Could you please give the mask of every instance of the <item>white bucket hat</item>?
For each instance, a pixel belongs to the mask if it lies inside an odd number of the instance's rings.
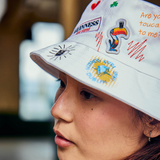
[[[40,50],[32,52],[30,56],[39,66],[52,75],[58,78],[59,76],[59,70],[69,75],[80,82],[86,85],[101,91],[153,117],[158,120],[160,120],[160,9],[158,6],[139,0],[92,0],[85,10],[79,22],[75,28],[71,36],[66,40],[60,44],[56,44]]]

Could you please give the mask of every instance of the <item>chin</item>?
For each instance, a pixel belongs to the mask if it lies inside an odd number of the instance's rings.
[[[59,160],[76,160],[75,156],[74,158],[74,153],[73,149],[70,148],[72,147],[64,148],[58,146],[57,149],[58,156]]]
[[[86,160],[86,159],[75,146],[65,147],[67,148],[62,148],[58,146],[57,149],[58,156],[59,160]]]

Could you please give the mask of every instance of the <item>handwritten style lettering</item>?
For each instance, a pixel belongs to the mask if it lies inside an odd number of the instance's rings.
[[[152,16],[151,12],[150,14],[145,14],[143,11],[140,17],[140,18],[144,17],[142,18],[146,18],[150,19]]]
[[[159,33],[160,23],[157,23],[154,21],[160,19],[160,14],[155,14],[147,13],[147,14],[143,12],[142,12],[140,16],[140,18],[144,18],[149,19],[150,22],[144,22],[142,19],[139,23],[139,25],[142,27],[150,29],[151,30],[148,30],[146,31],[141,29],[137,32],[139,32],[139,35],[143,35],[143,36],[145,35],[149,37],[158,38],[160,37],[160,31]]]
[[[158,15],[153,14],[154,16],[153,22],[155,19],[160,19],[160,14]]]
[[[140,23],[140,26],[147,27],[151,27],[160,28],[160,24],[158,23],[147,23],[142,21],[138,23]]]
[[[153,21],[157,19],[160,19],[160,13],[159,15],[155,14],[151,15],[153,14],[149,13],[145,14],[143,11],[140,17],[141,18],[148,18],[149,19],[153,17]]]
[[[156,38],[156,37],[160,37],[160,31],[158,35],[158,32],[153,33],[155,32],[148,32],[148,36]]]
[[[142,31],[140,28],[139,33],[139,35],[144,35],[142,36],[147,35],[148,37],[159,38],[160,36],[160,31],[159,33],[157,32],[148,32],[148,35],[146,31]]]

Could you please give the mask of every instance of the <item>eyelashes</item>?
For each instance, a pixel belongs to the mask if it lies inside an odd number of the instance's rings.
[[[94,95],[86,91],[82,90],[80,93],[84,98],[88,100],[95,97]]]
[[[60,82],[60,88],[65,88],[66,86],[64,82],[60,79],[56,80]]]
[[[61,88],[65,88],[66,86],[64,82],[62,81],[60,81],[60,86]]]

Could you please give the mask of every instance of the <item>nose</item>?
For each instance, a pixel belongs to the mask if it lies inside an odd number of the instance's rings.
[[[67,86],[66,88],[56,101],[54,105],[52,106],[51,113],[54,118],[60,120],[64,120],[62,121],[68,122],[68,123],[73,121],[74,109],[75,103],[74,96],[74,92],[72,87]]]

